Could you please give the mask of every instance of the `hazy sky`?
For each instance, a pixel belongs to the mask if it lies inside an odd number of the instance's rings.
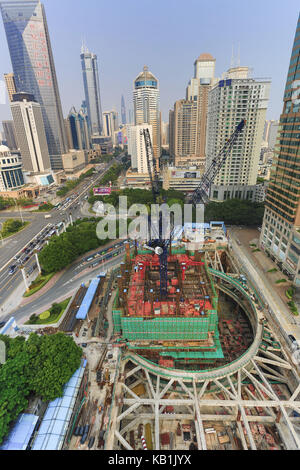
[[[176,100],[185,97],[185,89],[189,80],[193,75],[193,63],[202,52],[210,52],[216,59],[216,77],[229,69],[233,44],[236,52],[240,43],[240,64],[253,68],[252,77],[270,77],[272,81],[271,93],[267,119],[278,119],[282,109],[282,99],[299,11],[299,0],[128,0],[44,0],[64,114],[68,113],[73,104],[78,109],[84,96],[80,60],[80,50],[83,37],[90,50],[98,55],[102,106],[103,111],[115,108],[120,112],[121,95],[124,94],[127,110],[132,107],[132,93],[133,81],[146,63],[160,82],[161,110],[164,121],[168,120],[168,112]],[[12,70],[2,19],[0,14],[0,76]],[[9,105],[0,105],[0,121],[11,118]]]

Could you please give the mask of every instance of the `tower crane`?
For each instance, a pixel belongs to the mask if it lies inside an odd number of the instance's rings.
[[[224,164],[239,136],[242,132],[246,124],[246,120],[242,119],[233,133],[222,148],[219,153],[215,156],[207,169],[204,173],[198,186],[192,194],[190,200],[195,208],[199,204],[206,204],[209,198],[209,194],[210,188],[219,172]],[[160,294],[161,300],[165,300],[168,293],[168,251],[171,241],[174,236],[174,226],[169,237],[165,239],[162,232],[162,212],[160,211],[159,216],[158,233],[153,238],[153,227],[151,227],[151,218],[149,215],[149,240],[144,247],[154,252],[159,256],[160,264]],[[158,203],[159,189],[159,180],[153,156],[153,151],[149,129],[143,129],[141,132],[144,136],[146,152],[147,164],[151,185],[155,205]]]

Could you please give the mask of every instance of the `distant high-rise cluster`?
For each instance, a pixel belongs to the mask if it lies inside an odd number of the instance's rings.
[[[270,80],[266,79],[255,80],[249,77],[249,67],[232,67],[223,75],[222,79],[215,78],[215,60],[208,52],[200,55],[194,64],[194,76],[190,81],[187,88],[185,99],[177,100],[169,114],[169,151],[177,168],[196,168],[200,171],[205,171],[233,133],[236,127],[242,119],[246,119],[247,124],[210,189],[210,199],[221,201],[231,198],[258,200],[262,193],[256,186],[259,161],[270,88]]]
[[[89,150],[91,147],[91,141],[89,127],[88,122],[88,117],[84,109],[82,108],[77,112],[75,108],[76,107],[72,107],[65,121],[67,139],[68,141],[68,148],[78,150]]]

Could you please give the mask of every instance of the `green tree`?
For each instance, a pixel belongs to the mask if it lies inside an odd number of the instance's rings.
[[[31,371],[29,375],[29,387],[36,395],[41,396],[43,400],[52,400],[62,395],[64,385],[78,368],[80,365],[82,354],[81,348],[77,346],[72,338],[62,333],[44,336],[37,339],[35,334],[31,335],[28,340],[27,349],[31,348],[32,352],[30,359]]]

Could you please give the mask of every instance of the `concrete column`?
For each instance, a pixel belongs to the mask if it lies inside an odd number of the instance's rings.
[[[27,292],[29,289],[29,287],[28,282],[26,276],[25,268],[23,267],[19,268],[21,269],[22,274],[26,290]]]
[[[35,256],[37,264],[38,270],[39,270],[39,274],[41,274],[41,269],[38,257],[38,253],[36,252],[35,251]]]

